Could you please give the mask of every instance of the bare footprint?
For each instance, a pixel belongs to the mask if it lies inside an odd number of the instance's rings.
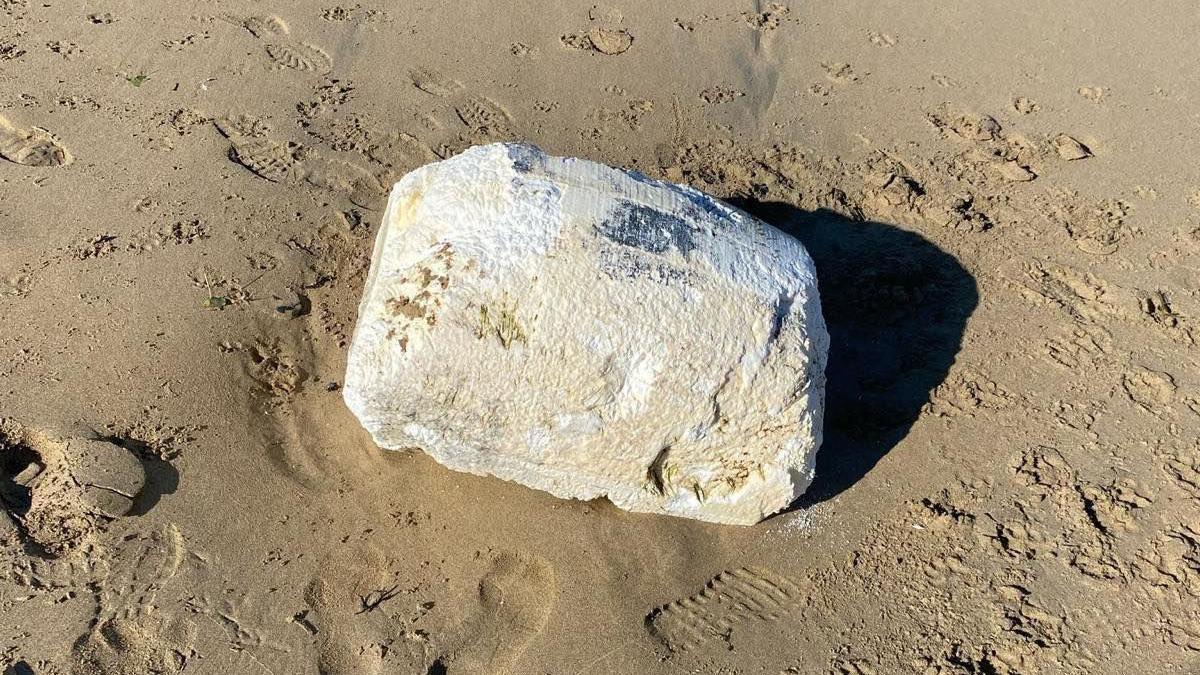
[[[0,115],[0,156],[15,163],[30,166],[59,166],[69,164],[74,160],[68,150],[47,130],[37,127],[23,129],[14,125],[4,117]]]
[[[380,673],[408,673],[427,672],[434,661],[427,639],[423,634],[400,629],[395,620],[387,618],[393,606],[405,602],[399,597],[405,594],[382,553],[372,545],[355,545],[325,561],[320,572],[310,583],[305,592],[305,601],[309,608],[292,619],[315,636],[318,659],[317,667],[321,675],[372,675]]]
[[[501,553],[479,583],[479,607],[467,622],[459,645],[439,660],[447,673],[507,673],[530,643],[544,628],[554,601],[556,585],[553,569],[544,560]]]

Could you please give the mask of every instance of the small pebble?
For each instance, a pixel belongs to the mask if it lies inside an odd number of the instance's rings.
[[[1072,137],[1064,134],[1061,134],[1054,139],[1053,143],[1059,156],[1068,161],[1083,159],[1093,155],[1089,148],[1079,141]]]
[[[1034,180],[1037,176],[1034,172],[1015,161],[1007,161],[998,164],[998,173],[1002,178],[1011,182],[1026,182]]]

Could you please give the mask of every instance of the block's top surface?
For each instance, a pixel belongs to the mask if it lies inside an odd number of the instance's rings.
[[[620,506],[728,522],[753,522],[785,505],[809,485],[819,433],[827,336],[822,322],[812,262],[799,241],[701,192],[584,160],[553,157],[525,144],[484,145],[409,173],[394,187],[378,237],[349,359],[344,398],[383,447],[420,447],[451,467],[508,478],[564,496],[587,498],[606,495]]]

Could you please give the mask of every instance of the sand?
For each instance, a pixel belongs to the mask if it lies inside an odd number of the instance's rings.
[[[834,3],[365,2],[361,4],[0,0],[0,515],[0,667],[12,673],[1075,673],[1196,672],[1200,667],[1200,170],[1195,122],[1200,18],[1190,3],[861,1]],[[340,402],[346,350],[385,190],[407,170],[481,142],[521,140],[705,189],[797,235],[815,256],[832,343],[825,441],[813,490],[788,512],[749,528],[622,512],[604,501],[570,502],[499,480],[454,473],[421,454],[379,451]]]

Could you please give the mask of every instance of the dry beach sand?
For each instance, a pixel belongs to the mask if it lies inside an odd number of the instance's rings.
[[[448,2],[0,0],[0,556],[0,671],[7,673],[948,673],[1190,673],[1200,668],[1200,138],[1195,132],[1200,101],[1200,14],[1191,2],[866,0],[842,2]],[[422,454],[378,451],[342,404],[338,386],[385,189],[408,170],[478,143],[515,138],[705,189],[797,235],[815,256],[832,343],[826,437],[813,490],[790,511],[750,528],[623,513],[606,502],[566,502],[504,481],[449,472]]]

